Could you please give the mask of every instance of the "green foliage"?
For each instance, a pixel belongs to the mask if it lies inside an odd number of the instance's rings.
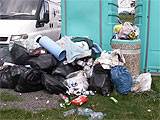
[[[123,22],[121,23],[128,22],[134,23],[134,15],[125,15],[121,14],[123,15],[119,15],[119,19]]]

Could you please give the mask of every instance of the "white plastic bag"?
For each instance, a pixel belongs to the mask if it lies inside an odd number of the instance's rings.
[[[135,84],[133,88],[132,89],[133,92],[140,92],[149,91],[151,88],[152,78],[151,77],[151,73],[142,73],[142,75],[141,73],[135,81],[133,81]]]
[[[68,93],[71,94],[80,95],[84,93],[82,92],[85,92],[88,88],[89,85],[87,79],[86,73],[84,71],[80,70],[81,71],[78,71],[71,73],[69,75],[68,74],[66,78],[67,78],[64,83],[68,88],[69,89]]]

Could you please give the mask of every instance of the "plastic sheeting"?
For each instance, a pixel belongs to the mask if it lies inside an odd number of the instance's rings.
[[[112,68],[111,71],[111,76],[113,84],[115,85],[116,91],[122,94],[129,94],[127,93],[131,92],[132,82],[132,78],[129,72],[126,67],[122,66],[116,66]]]

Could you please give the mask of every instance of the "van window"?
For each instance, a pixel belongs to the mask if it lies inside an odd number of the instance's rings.
[[[35,19],[35,16],[37,9],[40,0],[0,0],[0,19]]]
[[[40,13],[40,20],[44,19],[43,18],[44,13],[49,12],[49,6],[48,2],[44,2],[44,4],[42,4],[42,7]]]

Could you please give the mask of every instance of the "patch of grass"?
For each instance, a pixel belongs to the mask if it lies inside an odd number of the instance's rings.
[[[152,76],[152,79],[155,80],[160,80],[160,76]]]
[[[1,109],[0,112],[0,119],[3,120],[21,120],[28,119],[32,118],[33,113],[28,111],[16,109]]]
[[[160,108],[160,91],[156,91],[160,89],[160,80],[153,80],[153,84],[152,88],[154,91],[147,92],[136,94],[131,93],[127,95],[121,95],[115,92],[113,92],[111,96],[118,100],[117,104],[110,100],[110,97],[106,97],[99,95],[93,96],[89,96],[89,102],[81,107],[91,107],[91,105],[94,105],[95,111],[100,111],[107,114],[104,119],[116,119],[121,120],[136,119],[155,120],[160,120],[160,116],[159,112]],[[34,119],[41,120],[85,120],[88,118],[87,117],[75,115],[67,116],[68,117],[63,117],[63,112],[69,110],[76,107],[72,106],[71,106],[65,109],[56,109],[41,111],[34,112],[30,112],[22,110],[12,109],[4,109],[0,110],[0,119],[16,119],[21,120],[23,119],[36,120]]]
[[[3,101],[7,102],[8,100],[8,102],[15,101],[22,101],[22,98],[19,97],[10,93],[2,91],[1,93],[0,91],[0,100]]]
[[[60,109],[56,110],[57,109],[49,110],[48,110],[36,112],[27,111],[18,109],[1,109],[0,112],[0,119],[3,120],[15,120],[13,119],[18,120],[26,120],[24,119],[31,120],[86,120],[87,117],[74,115],[66,117],[63,117],[63,112],[66,110],[62,109],[64,110]]]
[[[152,77],[153,82],[152,83],[152,89],[158,92],[160,92],[160,76],[158,77]]]

